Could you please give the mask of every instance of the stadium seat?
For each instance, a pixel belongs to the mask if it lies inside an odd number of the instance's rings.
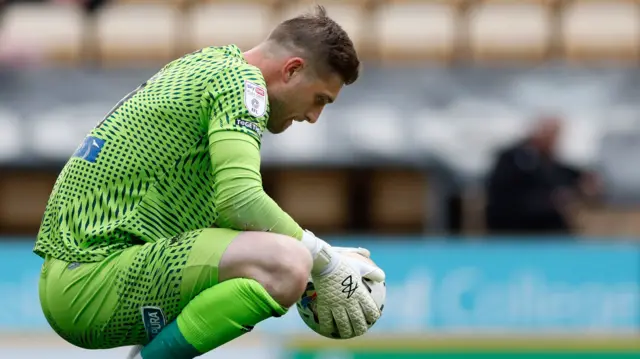
[[[313,125],[306,123],[299,123],[295,122],[288,130],[283,133],[278,135],[276,139],[264,142],[269,142],[268,147],[271,147],[271,153],[278,158],[288,161],[300,161],[302,162],[315,159],[318,153],[326,154],[330,149],[331,143],[327,139],[330,129],[324,115],[322,119]]]
[[[310,2],[308,1],[292,2],[286,6],[280,13],[280,20],[282,21],[296,16],[313,9],[314,3],[319,3],[324,6],[327,11],[328,15],[341,25],[351,38],[359,53],[363,53],[368,52],[371,39],[368,35],[370,28],[370,24],[367,20],[369,19],[365,8],[366,0],[326,0],[318,2],[314,1]]]
[[[421,60],[425,59],[441,61],[449,61],[453,57],[457,46],[459,21],[457,14],[456,1],[408,1],[395,1],[379,6],[374,10],[373,17],[374,38],[378,40],[378,50],[381,60],[386,61],[409,60]]]
[[[605,131],[605,128],[600,120],[598,115],[593,114],[588,111],[580,111],[584,113],[577,112],[565,114],[563,128],[559,145],[557,151],[562,158],[576,165],[588,167],[594,164],[598,156],[599,147]]]
[[[469,42],[472,58],[477,61],[495,60],[502,61],[520,60],[537,61],[543,60],[548,53],[552,35],[551,11],[543,2],[522,0],[518,1],[498,0],[481,2],[472,8],[469,14]]]
[[[391,158],[405,152],[407,148],[407,139],[404,134],[409,130],[399,124],[404,120],[400,115],[399,111],[391,106],[373,103],[366,105],[356,105],[350,106],[344,110],[343,118],[345,119],[343,126],[345,133],[348,137],[354,152],[383,158],[387,157]]]
[[[209,46],[220,46],[233,43],[237,45],[243,50],[247,50],[262,41],[269,33],[274,16],[273,8],[269,2],[243,0],[245,1],[211,1],[194,6],[188,11],[185,26],[190,37],[187,41],[188,48],[182,51],[190,51]]]
[[[190,1],[196,3],[212,3],[223,4],[227,3],[227,4],[231,3],[236,4],[260,4],[267,5],[271,7],[276,7],[281,6],[282,3],[289,2],[289,0],[185,0]],[[292,1],[298,1],[294,0]]]
[[[371,221],[376,233],[395,233],[408,229],[419,232],[425,229],[425,221],[429,216],[427,207],[429,183],[423,174],[418,171],[392,170],[388,169],[374,172],[371,181],[371,191],[369,195],[371,199]]]
[[[198,0],[161,0],[163,1],[155,0],[116,0],[112,2],[123,4],[156,4],[160,3],[165,4],[170,6],[181,7],[190,4],[198,2]]]
[[[22,145],[22,138],[19,125],[21,123],[21,119],[16,115],[7,110],[0,109],[0,162],[17,158],[21,155]]]
[[[600,61],[615,60],[619,61],[634,60],[638,58],[640,43],[640,20],[637,2],[630,0],[583,0],[569,3],[562,12],[562,37],[564,44],[564,55],[570,61]]]
[[[621,204],[628,204],[640,200],[640,167],[631,164],[637,163],[637,155],[640,150],[640,132],[637,130],[624,133],[609,133],[602,137],[598,150],[598,169],[604,178],[605,184],[608,184],[607,191],[607,198],[611,201]]]
[[[80,121],[76,121],[74,118],[64,119],[57,113],[45,116],[34,121],[34,125],[30,132],[27,140],[30,144],[29,153],[39,158],[52,160],[54,159],[66,157],[73,153],[88,131],[86,128],[91,126],[82,127],[78,125]]]
[[[74,64],[81,59],[83,42],[83,15],[80,8],[72,5],[30,4],[18,3],[7,7],[0,23],[0,56],[27,58],[60,64],[69,63]]]
[[[429,108],[424,108],[417,113],[411,124],[412,131],[410,133],[413,149],[424,156],[433,156],[438,158],[442,158],[444,153],[450,145],[456,143],[457,130],[452,123],[456,119],[449,117],[445,110],[433,110]]]
[[[19,231],[28,228],[36,228],[40,225],[47,201],[56,180],[56,173],[35,173],[31,171],[19,172],[3,173],[2,187],[0,185],[0,226],[5,230],[12,231],[10,230]]]
[[[346,227],[350,219],[349,208],[349,190],[347,174],[341,171],[292,169],[279,171],[273,177],[273,198],[281,207],[301,224],[308,228],[313,228],[317,231],[340,231]]]
[[[98,56],[102,63],[107,65],[163,63],[176,57],[178,53],[177,48],[179,25],[179,10],[173,6],[161,4],[121,4],[117,3],[106,6],[98,15],[96,25],[96,36]]]
[[[627,239],[639,241],[637,234],[640,229],[640,211],[635,208],[634,204],[627,204],[625,205],[619,205],[603,206],[603,208],[579,208],[574,215],[574,221],[577,232],[576,234],[584,236],[595,236],[603,238],[613,238],[624,235]]]

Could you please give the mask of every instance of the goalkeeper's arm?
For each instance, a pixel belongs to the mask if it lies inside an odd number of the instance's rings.
[[[304,230],[264,192],[260,171],[260,153],[257,143],[254,138],[243,133],[232,131],[218,131],[210,135],[210,152],[213,164],[215,201],[219,216],[216,223],[219,227],[248,231],[266,231],[286,235],[301,240],[310,252],[314,260],[314,270],[326,272],[335,267],[336,262],[323,258],[330,245]]]
[[[375,281],[384,281],[385,276],[382,270],[363,261],[353,260],[348,257],[343,261],[338,251],[309,232],[305,231],[264,192],[261,181],[259,148],[253,138],[243,133],[231,131],[220,131],[210,134],[210,150],[213,163],[215,199],[219,215],[217,224],[223,227],[242,230],[269,231],[290,236],[299,239],[310,252],[313,259],[312,275],[317,287],[319,301],[323,304],[319,314],[323,331],[329,333],[337,329],[342,337],[347,338],[364,334],[370,325],[379,318],[380,313],[373,300],[363,286],[353,285],[353,293],[345,294],[342,283],[358,283],[363,276]],[[353,250],[368,256],[368,251]]]
[[[210,135],[210,152],[213,164],[215,201],[219,215],[216,224],[221,227],[249,231],[266,231],[286,235],[301,240],[310,252],[314,261],[314,272],[328,272],[334,269],[337,264],[335,255],[330,255],[329,245],[309,232],[304,230],[264,192],[260,171],[260,155],[258,145],[254,138],[241,132],[229,131],[218,131]],[[368,251],[361,249],[354,250],[368,257]]]
[[[215,203],[219,214],[216,224],[221,227],[247,231],[266,231],[286,235],[300,240],[303,236],[303,229],[264,192],[260,171],[260,153],[257,143],[252,137],[240,132],[230,131],[221,131],[210,134],[210,150],[214,174]]]
[[[257,117],[249,109],[243,97],[247,92],[247,84],[262,76],[256,68],[245,67],[240,75],[229,76],[229,81],[222,89],[210,85],[203,100],[211,112],[208,123],[209,150],[213,168],[214,182],[214,200],[218,213],[216,224],[220,227],[246,231],[266,231],[286,235],[300,240],[310,252],[314,261],[313,272],[326,272],[337,266],[337,255],[329,255],[330,245],[304,230],[264,192],[260,172],[260,156],[259,143],[269,117],[265,114]],[[255,96],[254,100],[260,105],[261,101],[266,103],[267,99]],[[254,84],[266,92],[266,87]]]

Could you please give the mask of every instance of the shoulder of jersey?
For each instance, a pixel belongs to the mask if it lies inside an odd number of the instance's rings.
[[[230,76],[235,77],[232,81],[236,83],[241,82],[243,89],[243,103],[250,115],[256,118],[265,116],[268,108],[268,96],[263,75],[260,69],[243,61],[243,59],[234,57],[226,57],[220,62],[224,62],[225,69],[220,69],[228,72]],[[216,48],[209,48],[215,51]],[[220,61],[220,58],[214,60]],[[205,53],[208,50],[204,49]]]
[[[244,99],[244,104],[250,115],[254,117],[261,117],[266,115],[268,101],[267,96],[267,91],[265,86],[263,86],[264,80],[262,79],[256,81],[250,78],[244,78],[244,91],[243,95]]]
[[[239,60],[236,70],[241,78],[244,88],[243,92],[244,104],[250,115],[254,117],[261,117],[266,115],[268,106],[268,95],[264,78],[261,71],[256,67]]]

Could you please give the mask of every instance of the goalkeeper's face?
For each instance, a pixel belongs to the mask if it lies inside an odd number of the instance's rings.
[[[313,69],[305,65],[303,59],[295,58],[289,61],[283,72],[282,81],[269,87],[269,93],[271,112],[267,128],[272,133],[281,133],[291,126],[293,121],[315,123],[319,118],[325,106],[334,102],[343,86],[343,82],[337,74],[320,75]]]

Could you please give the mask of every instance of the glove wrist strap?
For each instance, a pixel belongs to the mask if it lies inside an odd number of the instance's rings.
[[[304,231],[301,241],[304,246],[308,249],[311,254],[313,260],[312,275],[325,275],[333,271],[337,266],[339,262],[339,257],[328,243],[318,238],[310,232]]]

